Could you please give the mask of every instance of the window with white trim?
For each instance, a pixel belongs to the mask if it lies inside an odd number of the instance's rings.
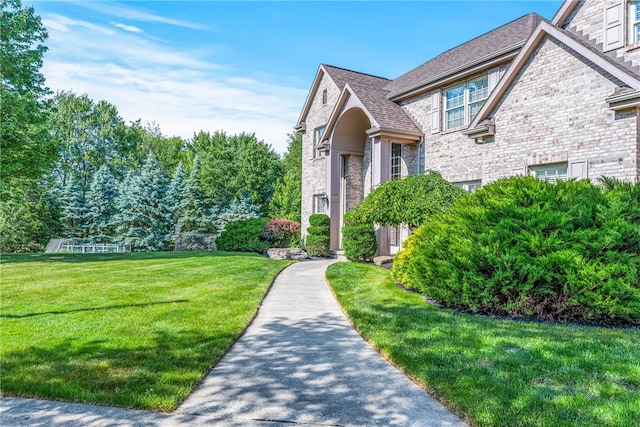
[[[630,1],[628,6],[629,30],[629,44],[635,44],[640,43],[640,1]]]
[[[322,194],[316,194],[313,198],[313,212],[316,214],[326,214],[327,212],[327,202],[328,200],[326,195]]]
[[[482,187],[482,181],[480,180],[474,180],[472,181],[457,182],[453,184],[455,185],[470,193],[474,192]]]
[[[417,160],[417,173],[422,175],[425,171],[425,145],[424,141],[420,143],[419,143],[418,147]]]
[[[568,163],[557,163],[553,164],[534,166],[529,166],[529,174],[538,179],[554,183],[560,180],[567,181],[568,175]]]
[[[482,107],[489,94],[489,86],[488,75],[484,75],[451,88],[444,90],[444,126],[445,130],[451,129],[467,125],[473,120]]]
[[[401,176],[401,160],[402,148],[401,144],[392,143],[391,148],[391,168],[390,179],[393,180],[399,179]]]
[[[314,147],[314,157],[316,158],[323,157],[327,156],[327,151],[322,149],[323,148],[320,144],[322,143],[322,138],[327,125],[323,125],[314,129],[313,143]]]

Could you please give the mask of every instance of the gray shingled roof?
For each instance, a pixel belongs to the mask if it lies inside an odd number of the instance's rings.
[[[391,101],[387,97],[389,91],[383,88],[390,82],[388,79],[348,70],[341,68],[323,64],[325,70],[340,89],[341,90],[348,84],[360,101],[382,128],[386,128],[421,133],[421,130],[399,105]]]
[[[456,69],[481,58],[521,42],[525,42],[537,27],[541,17],[535,13],[531,13],[443,53],[392,81],[384,88],[391,93],[397,93],[416,86],[448,71]]]

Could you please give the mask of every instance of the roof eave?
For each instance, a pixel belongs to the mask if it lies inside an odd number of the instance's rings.
[[[388,95],[388,99],[392,101],[399,101],[418,94],[428,89],[435,84],[452,77],[456,78],[461,77],[469,70],[478,68],[478,66],[488,67],[498,62],[503,62],[516,56],[519,49],[527,42],[525,40],[516,43],[464,64],[410,86],[397,91],[393,92]]]
[[[629,92],[626,92],[622,94],[614,95],[608,97],[604,100],[609,104],[609,108],[616,111],[632,108],[640,106],[640,91],[637,90]]]
[[[562,26],[566,21],[569,16],[579,2],[578,0],[565,0],[565,1],[558,10],[553,17],[551,21],[553,25],[558,26]]]
[[[382,127],[374,127],[366,131],[367,135],[372,138],[376,138],[378,137],[396,142],[403,144],[419,142],[424,134],[418,131],[411,131],[407,130],[390,128]]]

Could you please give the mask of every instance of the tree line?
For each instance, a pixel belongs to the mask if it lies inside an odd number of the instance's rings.
[[[32,7],[22,7],[20,0],[0,0],[2,7],[0,35],[0,96],[2,100],[0,140],[0,251],[18,251],[39,250],[53,237],[87,238],[130,245],[139,250],[161,250],[169,248],[175,231],[216,234],[232,219],[256,216],[282,217],[300,220],[301,139],[299,134],[288,134],[288,151],[282,157],[252,133],[229,135],[223,131],[195,133],[191,139],[164,136],[157,123],[126,122],[120,117],[116,106],[68,91],[53,93],[46,87],[44,77],[40,72],[47,33]]]

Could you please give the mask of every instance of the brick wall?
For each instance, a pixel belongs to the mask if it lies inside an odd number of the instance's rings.
[[[605,7],[615,3],[611,0],[581,0],[568,18],[568,24],[567,28],[576,32],[585,34],[588,39],[594,39],[597,44],[604,43],[604,11]],[[624,26],[625,46],[615,51],[620,56],[624,57],[626,61],[630,61],[635,65],[640,65],[640,44],[629,44],[629,26],[628,19],[625,19]],[[628,8],[625,8],[625,16],[628,12]]]
[[[306,234],[306,231],[309,225],[308,218],[313,212],[313,196],[316,194],[325,194],[326,157],[314,158],[314,129],[326,124],[340,94],[340,90],[330,78],[325,74],[321,79],[318,89],[311,103],[310,109],[306,118],[306,131],[303,135],[302,164],[302,205],[301,226],[303,238]],[[327,101],[326,105],[322,105],[322,93],[325,88],[327,91]]]
[[[511,174],[513,170],[537,164],[587,160],[589,178],[595,178],[605,175],[635,181],[637,174],[637,120],[635,110],[618,113],[610,110],[605,100],[621,83],[586,59],[578,55],[555,39],[547,37],[538,47],[513,82],[498,106],[494,117],[496,128],[495,142],[481,146],[483,151],[483,177],[490,181]]]

